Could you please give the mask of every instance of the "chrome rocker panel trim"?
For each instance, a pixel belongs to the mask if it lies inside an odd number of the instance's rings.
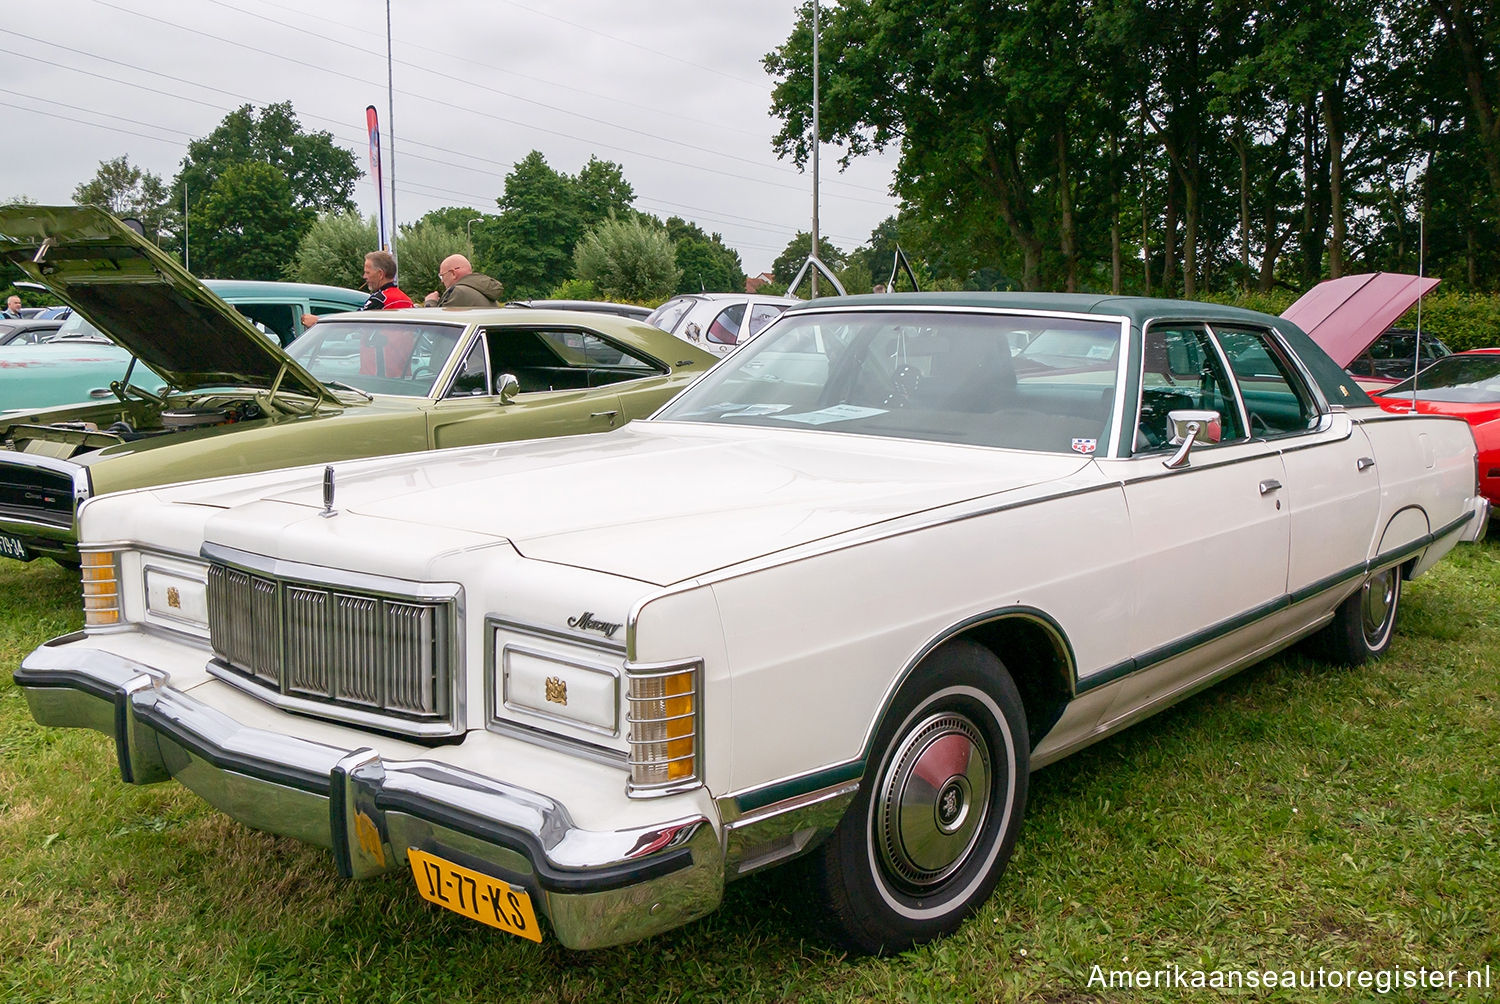
[[[562,944],[575,950],[604,947],[648,937],[714,911],[723,897],[723,845],[710,820],[701,814],[610,833],[577,827],[565,806],[538,792],[430,760],[386,761],[370,748],[348,750],[240,725],[228,716],[169,686],[161,672],[103,650],[67,648],[81,633],[51,639],[28,656],[13,676],[38,724],[90,728],[114,738],[123,781],[141,784],[176,779],[215,807],[251,827],[330,848],[340,875],[357,879],[406,867],[410,848],[436,853],[526,889]]]

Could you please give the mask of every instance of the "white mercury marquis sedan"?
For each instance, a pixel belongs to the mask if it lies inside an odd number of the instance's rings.
[[[1343,663],[1379,656],[1390,644],[1402,583],[1485,530],[1490,510],[1476,490],[1475,443],[1463,420],[1384,413],[1292,323],[1210,304],[1081,295],[911,294],[822,300],[796,306],[651,418],[610,433],[300,468],[121,493],[86,501],[79,516],[87,628],[37,648],[14,674],[39,723],[94,728],[113,737],[125,782],[179,781],[247,825],[324,845],[346,877],[407,870],[423,898],[514,935],[587,949],[642,938],[714,911],[728,881],[802,856],[833,935],[859,951],[894,951],[952,931],[990,895],[1018,837],[1031,773],[1305,637]]]

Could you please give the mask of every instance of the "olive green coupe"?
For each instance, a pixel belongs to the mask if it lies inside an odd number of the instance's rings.
[[[0,556],[23,560],[46,556],[71,564],[77,560],[74,514],[84,498],[122,490],[320,462],[484,443],[604,431],[650,414],[718,359],[664,332],[620,317],[538,309],[412,309],[330,315],[286,349],[274,344],[178,264],[100,209],[88,207],[0,207],[0,254],[81,312],[166,382],[142,388],[126,377],[111,385],[114,399],[0,418]]]

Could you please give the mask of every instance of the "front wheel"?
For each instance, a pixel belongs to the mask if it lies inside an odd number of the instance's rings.
[[[875,738],[866,779],[840,825],[814,856],[813,891],[839,940],[854,950],[874,954],[898,951],[952,932],[989,897],[1011,854],[1024,812],[1029,780],[1029,749],[1024,708],[1013,680],[997,658],[979,645],[964,641],[949,643],[929,656],[900,690]]]
[[[1392,566],[1369,575],[1362,586],[1339,606],[1333,619],[1317,636],[1324,656],[1335,663],[1356,666],[1383,655],[1391,643],[1400,599],[1402,578],[1400,566]]]

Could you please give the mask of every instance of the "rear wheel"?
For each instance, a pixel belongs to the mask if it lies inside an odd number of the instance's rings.
[[[899,692],[877,734],[864,784],[834,834],[814,853],[813,890],[837,938],[852,949],[873,954],[898,951],[952,932],[989,897],[1011,854],[1025,808],[1029,776],[1029,751],[1024,710],[1015,684],[1001,663],[988,650],[969,642],[953,642],[931,654]]]
[[[1383,655],[1391,643],[1400,599],[1402,578],[1400,566],[1392,566],[1369,575],[1362,586],[1339,606],[1332,621],[1317,635],[1324,656],[1333,662],[1354,666]]]

